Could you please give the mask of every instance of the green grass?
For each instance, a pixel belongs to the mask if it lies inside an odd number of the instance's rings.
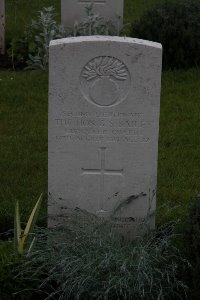
[[[13,205],[17,198],[20,202],[21,210],[24,216],[28,216],[36,200],[41,192],[46,192],[47,188],[47,98],[48,83],[47,73],[36,71],[28,72],[6,72],[0,73],[1,121],[0,127],[1,131],[1,148],[0,153],[1,157],[0,176],[1,187],[0,192],[0,232],[12,227]],[[165,72],[163,76],[162,87],[159,156],[158,181],[158,203],[161,208],[157,220],[159,222],[181,213],[189,199],[197,193],[199,188],[200,168],[199,133],[200,127],[198,114],[200,109],[199,99],[200,91],[199,71],[195,70],[183,71]],[[60,1],[54,0],[6,0],[6,27],[7,41],[11,41],[15,37],[20,37],[30,20],[36,16],[38,10],[45,6],[54,5],[58,13],[58,21],[60,17]],[[153,5],[164,0],[125,0],[125,23],[140,17],[142,13]],[[45,208],[39,222],[44,223],[46,213]],[[173,208],[166,216],[166,209]],[[178,207],[176,211],[174,207]]]
[[[69,226],[62,228],[51,230],[40,230],[36,236],[36,245],[26,261],[22,262],[20,270],[24,277],[36,283],[42,292],[45,293],[42,299],[73,300],[77,299],[82,300],[112,300],[116,299],[121,300],[154,300],[163,299],[167,300],[186,299],[180,297],[186,290],[181,277],[180,271],[188,270],[188,265],[186,261],[182,259],[178,250],[173,243],[174,237],[173,226],[160,228],[157,232],[147,234],[144,238],[139,238],[132,242],[125,241],[116,236],[109,234],[105,227],[103,229],[101,226],[92,233],[85,228],[83,229],[75,227],[73,221],[70,230]],[[45,241],[48,235],[48,243]]]
[[[6,0],[6,41],[7,47],[9,44],[11,40],[22,36],[24,31],[29,26],[31,22],[31,19],[35,19],[36,15],[37,17],[37,12],[43,8],[44,7],[53,6],[55,7],[57,12],[58,12],[58,22],[60,19],[60,0]]]
[[[166,0],[125,0],[124,3],[124,23],[128,23],[140,18],[144,12],[152,7],[158,3],[161,3],[165,1]],[[175,1],[177,0],[173,0]]]
[[[0,154],[1,166],[0,180],[1,184],[0,195],[1,200],[0,213],[0,231],[12,226],[13,204],[16,199],[20,199],[20,210],[28,217],[36,200],[41,192],[46,192],[47,182],[47,93],[48,89],[47,84],[47,73],[39,72],[30,72],[20,72],[16,73],[10,72],[0,73],[1,107],[1,150]]]
[[[199,96],[200,98],[200,74],[199,70],[180,71],[164,72],[163,76],[162,85],[161,110],[160,127],[159,154],[158,177],[158,202],[160,206],[163,205],[163,213],[165,213],[167,208],[177,206],[178,210],[172,210],[169,216],[177,217],[177,213],[183,210],[187,201],[193,196],[199,192],[200,188],[200,121],[199,117],[200,105]]]
[[[18,199],[22,215],[22,221],[26,222],[35,203],[41,192],[47,193],[47,121],[48,99],[48,77],[47,72],[37,71],[23,71],[19,72],[0,72],[0,134],[1,138],[0,157],[0,232],[13,228],[14,203]],[[161,224],[168,220],[176,219],[180,216],[184,216],[189,202],[192,197],[199,193],[200,187],[200,120],[199,116],[200,106],[200,70],[193,69],[186,71],[163,72],[162,86],[158,171],[157,216],[157,223]],[[26,27],[37,14],[38,10],[51,5],[55,6],[58,13],[57,20],[60,21],[60,0],[6,0],[6,36],[7,48],[13,39],[21,37]],[[0,300],[7,300],[10,295],[1,293],[1,287],[10,290],[17,285],[7,264],[12,260],[12,242],[2,242],[0,244]],[[151,6],[165,0],[125,0],[125,13],[124,22],[127,23],[139,18],[145,10],[150,8]],[[44,201],[39,220],[39,225],[45,225],[47,218],[46,208],[48,204]]]
[[[0,180],[1,184],[0,193],[0,224],[1,232],[13,226],[13,216],[14,200],[19,200],[24,220],[29,216],[30,212],[41,192],[47,192],[47,130],[48,80],[46,72],[36,71],[27,71],[25,72],[0,72],[0,80],[1,123],[0,127],[1,135],[0,160]],[[161,223],[170,218],[175,218],[183,212],[188,201],[199,191],[200,173],[200,122],[199,118],[200,104],[199,100],[200,90],[200,71],[194,69],[185,71],[164,72],[162,83],[159,153],[158,182],[158,206],[161,207],[157,216],[157,221]],[[45,225],[46,217],[45,201],[40,219],[40,223]],[[173,209],[166,213],[170,209],[178,206],[177,210]]]
[[[1,119],[0,128],[1,132],[0,169],[1,188],[0,193],[0,232],[12,226],[13,206],[16,199],[20,200],[22,215],[28,216],[37,198],[42,191],[46,192],[47,186],[47,74],[39,72],[20,72],[14,73],[4,72],[0,74]],[[198,179],[199,173],[198,164],[199,158],[196,138],[199,127],[197,112],[199,90],[198,89],[198,71],[193,70],[188,72],[165,73],[163,80],[163,89],[161,113],[161,136],[160,145],[158,198],[160,203],[169,203],[168,206],[179,203],[186,202],[198,187]],[[26,27],[43,7],[52,5],[56,8],[58,15],[58,21],[60,21],[60,1],[54,0],[6,0],[6,37],[8,46],[13,38],[21,37]],[[143,12],[162,0],[125,0],[125,23],[139,18]],[[45,220],[45,209],[39,221]]]
[[[13,243],[14,242],[10,241],[5,242],[0,240],[0,300],[15,300],[13,299],[22,300],[29,300],[36,299],[31,297],[33,293],[31,291],[27,291],[24,295],[19,294],[15,297],[14,298],[13,294],[19,292],[19,290],[23,290],[27,288],[27,282],[19,277],[20,278],[15,278],[16,272],[16,270],[22,262],[21,258],[13,252]],[[31,282],[30,285],[28,286],[31,286]]]

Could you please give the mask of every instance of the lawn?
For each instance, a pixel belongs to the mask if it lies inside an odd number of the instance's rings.
[[[47,96],[48,92],[47,81],[47,73],[35,71],[26,72],[0,72],[1,107],[1,171],[0,175],[1,189],[0,224],[1,232],[13,226],[12,216],[14,203],[17,199],[20,200],[22,214],[28,215],[32,206],[41,192],[46,192],[47,176]]]
[[[158,216],[158,220],[165,215],[170,217],[178,218],[179,213],[184,212],[185,205],[190,201],[192,197],[200,192],[200,119],[199,115],[200,109],[200,70],[196,69],[185,71],[167,71],[163,73],[162,84],[161,107],[160,125],[159,148],[158,173],[158,205],[161,209],[162,213]]]
[[[19,200],[22,222],[26,222],[35,203],[40,194],[45,194],[41,212],[38,221],[38,225],[46,226],[47,218],[47,180],[48,142],[47,138],[48,124],[48,71],[17,70],[19,71],[5,70],[0,72],[0,135],[1,139],[0,156],[0,234],[13,228],[14,203]],[[200,95],[200,71],[197,67],[187,70],[163,71],[162,78],[158,168],[157,207],[156,221],[158,226],[168,221],[175,220],[186,215],[191,198],[200,193]],[[41,9],[53,5],[57,12],[57,21],[60,21],[60,0],[6,0],[6,44],[8,50],[11,42],[23,36],[23,32]],[[12,251],[13,246],[11,240],[5,241],[0,240],[0,300],[2,295],[1,288],[7,293],[18,290],[18,283],[11,273],[12,269],[7,264],[13,260]],[[199,267],[196,263],[199,258],[198,254],[200,243],[200,238],[198,244],[195,232],[199,232],[197,224],[191,222],[186,229],[186,241],[191,249],[193,266],[193,277],[189,275],[191,282],[196,282],[196,286],[191,284],[194,293],[199,292]],[[129,23],[139,18],[144,12],[155,4],[166,0],[125,0],[125,9],[124,24]],[[190,229],[196,227],[189,238],[187,235]],[[199,293],[196,298],[192,295],[190,299],[199,299]],[[21,287],[26,288],[25,283],[24,281]],[[185,249],[183,245],[181,251]],[[8,299],[6,295],[4,299]]]
[[[13,209],[15,201],[19,199],[23,218],[27,217],[34,203],[41,192],[47,193],[47,118],[48,96],[48,77],[47,72],[35,71],[21,71],[17,72],[0,72],[1,128],[1,155],[0,180],[1,184],[0,195],[0,232],[13,227]],[[200,170],[199,165],[200,161],[199,140],[200,123],[199,118],[200,103],[199,102],[200,88],[199,69],[185,71],[167,71],[163,72],[162,87],[160,128],[158,181],[158,205],[157,222],[161,223],[170,218],[181,214],[191,197],[198,193],[199,187]],[[13,38],[20,37],[32,18],[36,16],[38,10],[45,6],[55,5],[59,21],[60,1],[54,0],[6,0],[6,34],[8,47]],[[125,23],[139,18],[144,11],[162,0],[125,0]],[[42,212],[40,216],[40,224],[46,224],[46,203],[44,203]]]
[[[0,79],[1,121],[0,125],[1,131],[1,154],[0,179],[1,184],[0,195],[0,232],[12,227],[13,211],[13,205],[16,200],[20,201],[22,213],[26,218],[29,213],[34,202],[41,192],[47,192],[47,105],[48,84],[47,73],[36,71],[22,71],[20,72],[0,72]],[[57,20],[60,21],[60,1],[56,0],[6,0],[6,40],[7,48],[10,48],[10,43],[23,35],[24,30],[30,25],[31,19],[35,18],[38,11],[45,7],[53,5],[56,9],[57,13]],[[154,4],[163,0],[125,0],[125,24],[140,17],[144,10],[149,8]],[[45,203],[44,208],[40,218],[41,224],[45,224],[46,216]],[[166,79],[168,78],[173,78],[173,75],[166,75]]]
[[[19,200],[24,217],[28,215],[37,197],[43,192],[47,193],[47,117],[48,95],[48,77],[46,72],[40,71],[26,71],[22,72],[0,72],[1,106],[1,168],[0,179],[1,185],[0,203],[0,222],[1,232],[12,227],[14,201]],[[200,71],[193,69],[186,71],[163,72],[162,87],[160,129],[159,152],[158,185],[158,210],[157,219],[159,223],[174,216],[175,217],[180,214],[192,196],[198,193],[200,173],[200,122],[199,118],[200,104],[199,100],[200,90]],[[46,223],[46,209],[44,204],[40,220],[41,225]]]

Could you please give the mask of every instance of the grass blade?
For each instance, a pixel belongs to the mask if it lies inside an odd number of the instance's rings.
[[[14,224],[14,242],[16,249],[20,250],[20,242],[22,230],[21,227],[20,216],[19,209],[19,205],[18,200],[15,205],[15,209]]]
[[[22,246],[22,248],[24,248],[24,244],[28,236],[32,231],[38,216],[42,200],[43,194],[41,194],[38,200],[33,209],[28,221],[25,229],[24,232],[23,236],[21,240]]]

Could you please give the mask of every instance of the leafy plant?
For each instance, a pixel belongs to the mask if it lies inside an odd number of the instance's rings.
[[[28,68],[35,69],[41,69],[45,70],[46,69],[48,65],[49,49],[49,44],[51,40],[61,38],[65,36],[65,32],[63,26],[56,23],[55,18],[56,15],[55,10],[53,7],[48,7],[46,8],[45,8],[41,11],[39,11],[37,20],[32,20],[31,28],[33,33],[34,39],[35,48],[33,54],[29,54],[29,60],[27,61],[28,67]]]
[[[180,274],[187,266],[187,262],[181,258],[177,249],[173,244],[173,226],[167,226],[160,229],[134,241],[126,241],[114,236],[108,232],[97,230],[90,232],[84,229],[76,230],[74,226],[50,230],[50,229],[39,230],[36,246],[24,263],[21,267],[19,273],[26,280],[30,280],[38,282],[38,293],[44,292],[45,299],[86,300],[91,299],[100,300],[117,299],[122,300],[141,299],[145,300],[172,299],[184,298],[186,287],[179,279]]]
[[[16,66],[20,66],[20,65],[24,66],[26,65],[26,61],[28,58],[29,48],[29,44],[28,37],[24,36],[24,37],[19,39],[15,39],[15,38],[11,41],[9,49],[7,51],[8,57],[11,59],[12,63],[12,67],[14,71],[16,68]]]
[[[85,7],[85,9],[86,17],[80,22],[75,22],[74,27],[73,29],[69,30],[69,31],[68,35],[73,36],[82,36],[101,35],[119,35],[120,31],[120,29],[118,30],[113,24],[110,20],[107,20],[103,17],[98,14],[93,13],[93,3]]]
[[[74,28],[68,28],[67,32],[65,31],[63,26],[56,23],[55,18],[56,16],[55,9],[52,7],[43,8],[38,14],[37,20],[32,20],[32,24],[28,31],[30,33],[28,41],[24,39],[24,43],[28,46],[30,53],[28,56],[29,58],[27,61],[28,69],[41,69],[45,70],[48,66],[49,56],[49,44],[51,40],[67,37],[74,36],[103,35],[117,35],[120,33],[120,29],[118,29],[113,25],[111,21],[107,20],[99,15],[93,13],[93,4],[85,7],[86,17],[80,22],[75,22]],[[18,60],[24,59],[25,55],[21,55],[18,50],[16,55],[13,51],[14,47],[11,47],[10,52],[11,57],[17,56]],[[13,46],[18,46],[22,45],[22,41],[18,40]]]
[[[35,241],[35,237],[32,238],[31,241],[30,245],[26,248],[28,238],[29,238],[33,231],[34,226],[36,222],[42,200],[42,194],[41,194],[32,211],[24,231],[22,230],[21,225],[20,218],[19,205],[18,201],[16,202],[15,209],[14,228],[14,236],[15,246],[19,254],[22,255],[24,254],[25,250],[27,250],[28,255],[29,254],[33,246]]]
[[[163,64],[165,68],[186,68],[195,67],[200,65],[200,38],[199,40],[200,32],[200,2],[197,0],[176,0],[178,1],[169,0],[158,5],[146,12],[140,20],[133,23],[132,27],[131,36],[134,37],[145,39],[161,43],[163,47]]]

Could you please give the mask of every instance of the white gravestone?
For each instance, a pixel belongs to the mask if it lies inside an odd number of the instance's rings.
[[[61,3],[61,17],[62,23],[66,29],[68,26],[73,28],[74,24],[77,20],[79,23],[82,19],[86,17],[85,8],[87,6],[93,3],[93,12],[102,16],[111,21],[117,28],[121,26],[123,22],[123,16],[124,0],[62,0]]]
[[[105,37],[95,36],[63,39],[52,41],[50,45],[49,96],[49,164],[48,168],[49,176],[48,180],[49,188],[49,226],[61,224],[66,224],[70,214],[76,209],[88,212],[103,219],[112,219],[112,226],[131,234],[132,230],[148,216],[150,227],[154,227],[156,202],[157,160],[159,127],[160,89],[162,50],[161,44],[137,39],[114,37]]]
[[[0,0],[0,54],[5,54],[5,2],[4,0]]]

